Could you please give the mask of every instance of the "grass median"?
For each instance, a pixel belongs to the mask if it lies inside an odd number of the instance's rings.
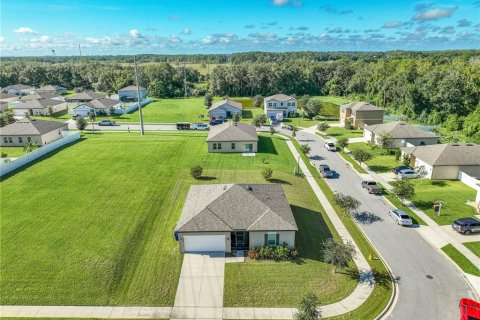
[[[465,272],[476,276],[480,276],[480,269],[476,266],[458,250],[450,244],[449,244],[445,246],[440,249],[446,254]]]

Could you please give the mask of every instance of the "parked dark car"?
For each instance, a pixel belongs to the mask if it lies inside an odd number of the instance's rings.
[[[114,126],[115,124],[115,122],[110,120],[102,120],[97,123],[100,126]]]
[[[393,167],[392,171],[394,174],[398,174],[399,172],[403,170],[410,169],[410,167],[406,166],[398,166],[394,168]]]
[[[84,117],[82,117],[82,116],[78,114],[74,114],[72,117],[72,120],[77,120]]]
[[[456,231],[463,234],[468,235],[472,233],[479,232],[480,232],[480,220],[478,220],[472,217],[467,217],[469,218],[463,218],[455,220],[452,224],[452,228]]]
[[[321,175],[325,178],[332,178],[334,175],[333,171],[329,168],[329,166],[325,164],[321,164],[320,166],[319,164],[319,171]]]
[[[292,131],[293,129],[291,125],[286,125],[282,126],[282,128],[283,129],[287,130]]]
[[[224,121],[221,119],[215,119],[210,121],[210,125],[215,125],[222,124]]]
[[[382,194],[382,190],[377,184],[375,181],[362,181],[361,185],[362,185],[363,188],[367,189],[367,191],[371,194]]]

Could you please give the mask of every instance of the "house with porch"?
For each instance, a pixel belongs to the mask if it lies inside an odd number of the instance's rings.
[[[174,236],[178,242],[180,252],[228,252],[258,248],[264,246],[276,246],[285,244],[290,249],[295,248],[295,234],[298,230],[293,214],[282,186],[278,184],[215,184],[211,185],[194,185],[190,187],[182,212],[175,229]]]
[[[137,86],[133,85],[130,85],[119,90],[118,93],[118,97],[120,101],[125,102],[138,102],[137,91]],[[147,98],[147,92],[145,88],[141,86],[138,87],[140,93],[140,97],[142,101],[146,100]]]
[[[266,97],[264,100],[264,112],[268,119],[272,120],[281,121],[285,118],[293,116],[297,113],[297,99],[293,97],[283,94],[277,94],[272,96]]]
[[[19,147],[24,146],[25,143],[32,141],[38,146],[42,146],[57,140],[63,137],[62,132],[68,131],[68,124],[63,122],[38,120],[26,118],[7,125],[1,128],[0,133],[0,146],[7,147]]]
[[[366,102],[354,102],[347,104],[340,106],[340,122],[343,127],[348,119],[350,120],[353,127],[362,129],[366,125],[372,125],[379,124],[383,123],[383,119],[385,111],[381,108]]]
[[[241,103],[228,99],[223,100],[219,101],[212,104],[208,112],[211,120],[219,119],[224,120],[230,118],[235,114],[242,116],[242,110],[243,108]]]
[[[230,122],[226,122],[222,124],[211,126],[209,132],[207,139],[208,149],[208,153],[234,153],[257,152],[258,146],[258,137],[255,126],[249,124]]]

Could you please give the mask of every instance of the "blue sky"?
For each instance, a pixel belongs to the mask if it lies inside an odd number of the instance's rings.
[[[423,2],[400,0],[345,1],[283,0],[159,0],[155,1],[145,0],[88,1],[2,0],[0,6],[0,47],[2,56],[50,55],[53,49],[59,55],[77,55],[79,44],[84,55],[150,53],[170,54],[183,53],[226,53],[258,50],[267,51],[291,51],[304,50],[337,51],[431,50],[480,48],[480,0]]]

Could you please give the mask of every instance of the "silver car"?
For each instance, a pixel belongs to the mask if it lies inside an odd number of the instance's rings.
[[[411,226],[413,223],[410,216],[403,211],[398,209],[391,209],[393,210],[389,210],[389,214],[397,224],[404,226]]]

